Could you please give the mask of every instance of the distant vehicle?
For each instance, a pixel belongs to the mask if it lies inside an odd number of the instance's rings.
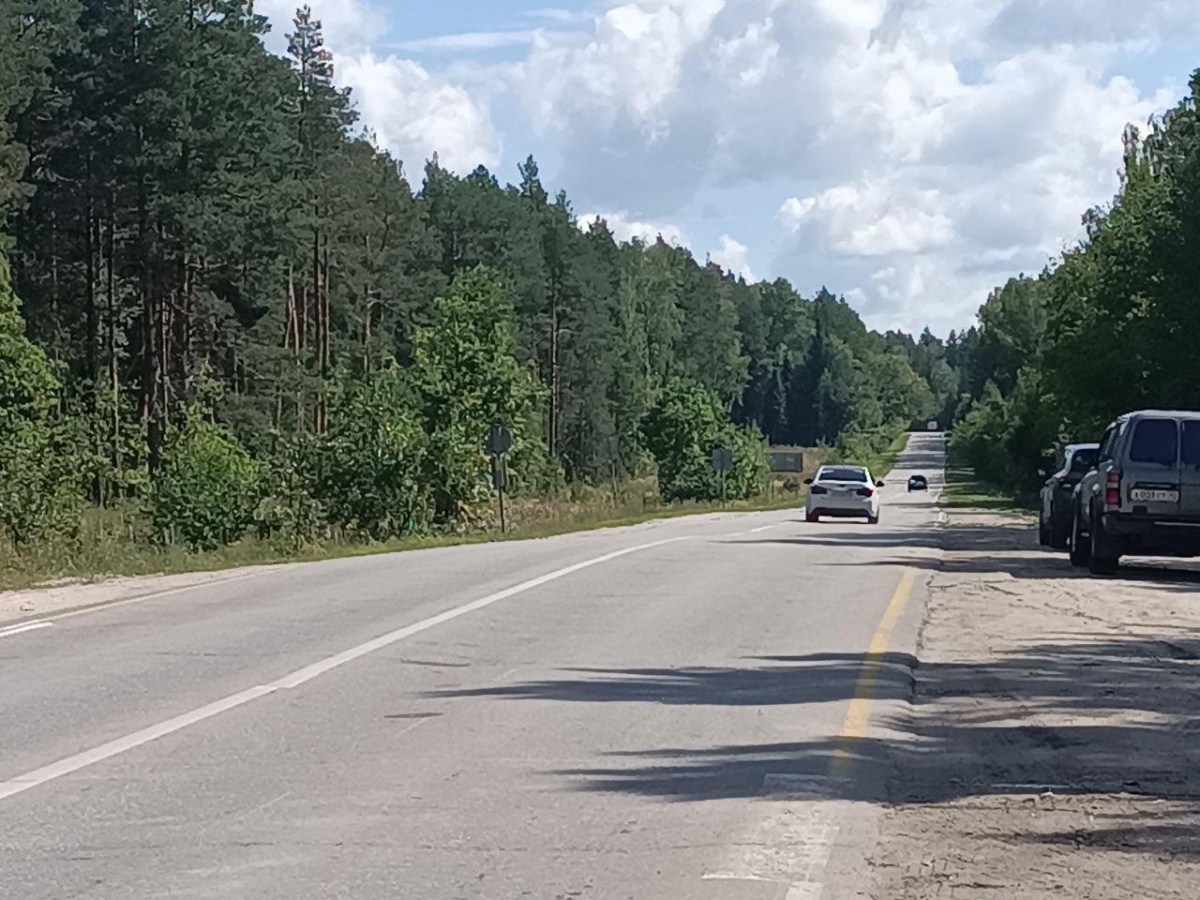
[[[1064,450],[1058,469],[1051,474],[1046,469],[1038,472],[1046,479],[1040,494],[1039,541],[1042,545],[1062,550],[1068,548],[1073,511],[1075,489],[1085,474],[1095,466],[1098,458],[1099,444],[1091,443],[1069,444]]]
[[[873,480],[869,470],[860,466],[823,466],[813,478],[805,481],[810,486],[806,506],[806,521],[818,522],[822,516],[837,518],[865,518],[870,525],[878,524],[880,509],[879,489],[885,486],[884,482]]]
[[[1075,490],[1070,545],[1071,563],[1078,567],[1087,567],[1094,575],[1114,575],[1124,555],[1200,557],[1200,412],[1139,411],[1122,416],[1109,426],[1101,443],[1096,467],[1086,473]]]
[[[926,477],[922,475],[913,475],[908,480],[907,486],[909,492],[918,491],[924,491],[928,490],[928,481]]]

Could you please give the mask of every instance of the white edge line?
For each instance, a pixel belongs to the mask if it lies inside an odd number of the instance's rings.
[[[437,626],[574,573],[627,555],[690,539],[686,537],[678,537],[624,549],[569,566],[500,591],[384,635],[292,673],[276,681],[231,695],[207,705],[0,783],[0,801],[30,789],[121,754],[277,691],[293,689],[338,667]]]
[[[36,621],[6,628],[0,628],[0,638],[11,636],[35,630],[53,627],[54,622],[46,621]]]

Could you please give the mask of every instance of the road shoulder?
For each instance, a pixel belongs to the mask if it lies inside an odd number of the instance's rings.
[[[1184,566],[1140,562],[1107,582],[1082,576],[1060,555],[1041,550],[1027,515],[952,509],[941,534],[944,551],[931,576],[926,615],[918,642],[913,703],[879,753],[891,769],[890,798],[872,858],[872,896],[893,899],[1049,896],[1098,900],[1145,896],[1149,884],[1158,898],[1193,897],[1200,874],[1200,571]]]

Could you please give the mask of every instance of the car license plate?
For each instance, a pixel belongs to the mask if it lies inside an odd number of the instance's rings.
[[[1179,501],[1180,493],[1176,490],[1133,489],[1130,493],[1131,500],[1135,502],[1176,503]]]

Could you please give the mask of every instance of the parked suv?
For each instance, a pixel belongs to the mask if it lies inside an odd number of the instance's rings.
[[[1064,450],[1060,467],[1052,475],[1043,470],[1040,474],[1047,479],[1041,491],[1039,523],[1039,540],[1042,545],[1061,550],[1068,547],[1073,514],[1075,488],[1086,473],[1097,464],[1099,443],[1069,444]]]
[[[1076,489],[1071,540],[1071,562],[1096,574],[1114,574],[1123,555],[1200,556],[1200,412],[1141,411],[1124,415],[1108,427],[1101,445],[1096,468],[1086,474]]]

